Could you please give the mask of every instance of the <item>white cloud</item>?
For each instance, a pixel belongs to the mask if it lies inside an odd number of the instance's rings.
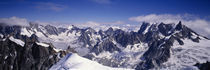
[[[100,26],[100,23],[92,21],[88,21],[88,22],[81,24],[77,24],[80,26],[87,27],[91,27],[92,28]]]
[[[95,27],[103,25],[120,25],[125,23],[122,21],[108,22],[100,22],[90,21],[85,22],[87,23],[79,24],[80,25],[87,27]]]
[[[72,24],[78,26],[76,27],[85,28],[90,27],[96,30],[96,31],[101,30],[106,30],[111,27],[114,26],[120,26],[124,25],[124,22],[120,21],[110,22],[98,22],[92,21],[88,21],[84,23],[76,23]]]
[[[8,25],[14,25],[27,26],[29,25],[27,19],[23,18],[19,18],[14,16],[15,17],[5,18],[0,18],[0,23],[4,23]]]
[[[158,14],[148,14],[150,15],[146,15],[134,17],[129,18],[129,20],[133,21],[142,22],[158,23],[162,22],[167,23],[175,23],[179,21],[181,21],[187,17],[187,16],[191,16],[190,15],[186,15],[182,16],[183,15],[178,15],[164,14],[156,15]]]
[[[159,22],[168,23],[179,23],[177,22],[182,21],[182,23],[198,33],[202,35],[206,36],[210,38],[210,21],[203,19],[200,18],[196,16],[188,14],[181,15],[177,14],[179,15],[165,14],[148,14],[150,15],[146,15],[134,17],[129,18],[129,20],[138,22],[142,22],[157,23],[161,23]]]

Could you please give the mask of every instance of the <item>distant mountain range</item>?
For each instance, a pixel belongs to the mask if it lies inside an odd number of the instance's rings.
[[[36,23],[29,23],[29,26],[16,26],[18,25],[10,26],[1,22],[0,29],[0,70],[46,70],[55,68],[59,70],[77,69],[81,69],[79,65],[83,65],[82,66],[95,63],[95,67],[104,69],[113,70],[124,69],[147,70],[151,69],[152,70],[166,69],[171,70],[197,70],[199,69],[204,70],[208,70],[209,66],[210,56],[210,39],[197,33],[188,27],[182,24],[181,20],[179,23],[175,24],[156,23],[154,24],[143,22],[140,28],[136,31],[126,30],[126,31],[119,28],[110,28],[102,30],[96,30],[93,28],[88,27],[86,28],[79,28],[73,25],[69,25],[68,27],[58,27],[50,25],[43,25]],[[88,70],[88,66],[85,68],[83,68]],[[81,61],[76,59],[81,59]],[[83,64],[79,63],[85,63]]]

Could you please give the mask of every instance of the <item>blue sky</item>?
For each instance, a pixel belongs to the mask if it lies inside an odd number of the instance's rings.
[[[113,22],[118,21],[129,22],[129,18],[132,17],[151,14],[190,14],[198,16],[202,18],[206,18],[209,19],[210,17],[210,10],[209,5],[210,7],[210,1],[206,0],[0,0],[0,10],[1,8],[0,14],[0,18],[6,18],[14,16],[28,19],[30,21],[35,21],[37,20],[47,22],[73,22],[80,23],[88,21],[105,22]]]

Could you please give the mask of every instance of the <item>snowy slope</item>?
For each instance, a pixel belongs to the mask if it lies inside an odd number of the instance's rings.
[[[15,38],[11,36],[9,39],[14,42],[22,46],[22,47],[26,44],[24,42],[19,39],[15,39]]]
[[[22,28],[21,31],[21,35],[25,35],[29,37],[33,34],[33,32],[26,29],[27,28]]]
[[[170,54],[171,54],[171,56],[167,62],[163,63],[163,65],[162,69],[175,70],[183,70],[187,69],[194,70],[198,70],[198,68],[192,65],[195,65],[197,63],[207,63],[205,62],[210,61],[210,48],[209,46],[210,40],[205,39],[201,39],[199,43],[192,42],[192,41],[188,39],[185,39],[183,40],[185,44],[183,45],[179,45],[177,41],[174,42],[174,46],[172,46]]]
[[[134,70],[132,69],[117,68],[113,68],[106,66],[104,66],[94,61],[92,61],[88,59],[78,56],[80,55],[74,54],[69,54],[63,58],[56,64],[51,67],[50,70]]]
[[[120,67],[133,68],[141,61],[140,58],[148,49],[148,45],[143,43],[137,43],[139,44],[129,45],[125,48],[121,47],[122,52],[121,50],[121,52],[117,52],[111,53],[107,51],[101,52],[101,53],[97,55],[94,53],[92,53],[95,58],[93,60],[98,62],[102,64],[103,64],[105,63],[99,61],[103,61],[103,59],[107,59],[108,61],[105,62],[112,61],[110,62],[118,64],[117,67]],[[120,47],[119,45],[118,47]],[[105,65],[107,65],[106,63]],[[110,66],[112,66],[111,64]]]

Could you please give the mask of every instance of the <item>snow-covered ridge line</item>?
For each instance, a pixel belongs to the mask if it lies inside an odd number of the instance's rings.
[[[22,28],[21,31],[21,35],[25,35],[29,37],[33,34],[33,32],[26,29],[27,28]]]
[[[49,47],[49,45],[48,44],[36,42],[36,44],[44,47]]]
[[[10,39],[10,40],[18,44],[23,47],[24,47],[25,43],[19,39],[16,39],[12,36],[8,38]]]
[[[134,70],[134,69],[118,68],[114,68],[106,66],[104,66],[94,61],[92,61],[88,59],[82,57],[76,54],[69,54],[67,55],[63,58],[56,64],[51,67],[50,70],[64,70],[62,69],[69,70]]]

